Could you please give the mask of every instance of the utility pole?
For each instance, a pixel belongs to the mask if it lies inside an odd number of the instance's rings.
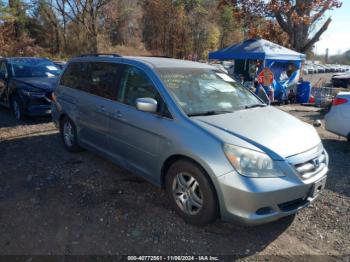
[[[325,59],[325,63],[328,64],[329,50],[329,48],[326,48]]]

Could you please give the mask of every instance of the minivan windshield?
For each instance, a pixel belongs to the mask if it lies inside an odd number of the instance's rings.
[[[256,96],[240,84],[236,82],[228,75],[214,69],[200,68],[158,68],[157,71],[160,77],[177,102],[188,116],[209,115],[228,113],[247,108],[266,106]]]
[[[10,59],[9,61],[12,71],[14,77],[22,78],[23,77],[54,77],[58,76],[61,72],[61,68],[60,70],[52,61],[46,59],[40,58],[17,58],[15,59]]]

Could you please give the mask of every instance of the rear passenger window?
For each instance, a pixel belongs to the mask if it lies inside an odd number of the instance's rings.
[[[69,64],[64,74],[61,79],[61,85],[67,86],[73,88],[81,90],[95,95],[113,100],[115,100],[117,96],[117,92],[119,77],[119,65],[114,63],[98,62],[83,62],[79,63],[73,63]]]
[[[122,79],[120,89],[118,96],[118,101],[132,106],[136,106],[136,98],[153,98],[160,103],[161,99],[156,89],[151,81],[143,71],[135,67],[131,66],[125,66],[122,75]]]

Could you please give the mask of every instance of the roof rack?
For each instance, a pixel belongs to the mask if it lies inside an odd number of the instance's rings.
[[[141,55],[141,57],[147,57],[162,58],[172,58],[172,57],[164,55]]]
[[[109,56],[116,57],[120,57],[122,56],[118,54],[104,53],[95,53],[91,54],[84,54],[76,56],[77,57],[85,57],[96,56],[94,57],[103,56]]]

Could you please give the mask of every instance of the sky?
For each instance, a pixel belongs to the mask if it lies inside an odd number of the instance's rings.
[[[316,43],[314,51],[318,54],[325,54],[327,48],[329,48],[329,54],[332,55],[342,53],[350,49],[350,0],[342,0],[343,4],[341,8],[335,9],[328,12],[326,16],[331,16],[332,20],[327,30],[320,36],[320,41]]]

